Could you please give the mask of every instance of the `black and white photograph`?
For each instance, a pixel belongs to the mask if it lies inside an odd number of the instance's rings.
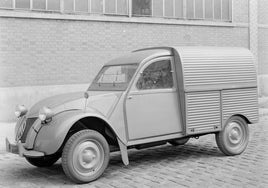
[[[0,188],[49,188],[64,187],[85,188],[215,188],[219,187],[246,188],[268,188],[268,0],[0,0]]]

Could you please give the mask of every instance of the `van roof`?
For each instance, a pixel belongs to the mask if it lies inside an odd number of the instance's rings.
[[[184,90],[187,92],[193,91],[216,90],[226,89],[231,88],[257,87],[256,72],[252,53],[248,49],[239,47],[174,47],[173,52],[179,54],[174,56],[180,59],[175,61],[180,64],[176,67],[181,67],[184,83]]]
[[[228,58],[243,57],[252,58],[252,54],[250,53],[248,49],[240,47],[226,47],[204,46],[184,46],[172,47],[168,47],[162,46],[164,47],[156,47],[140,49],[134,51],[113,59],[106,63],[106,65],[132,64],[139,64],[144,61],[147,60],[151,59],[155,57],[166,56],[173,55],[174,51],[175,50],[180,56],[180,58],[185,59],[190,58],[194,58],[203,59],[201,58],[225,57],[223,58],[230,57]]]
[[[239,47],[225,47],[203,46],[181,46],[177,47],[159,47],[140,49],[121,57],[114,59],[107,63],[107,65],[126,64],[140,64],[156,57],[167,56],[173,55],[175,59],[177,72],[180,80],[183,80],[184,90],[186,91],[197,91],[232,88],[251,87],[255,87],[257,86],[255,66],[253,60],[253,55],[248,49]]]
[[[130,64],[139,64],[144,61],[151,59],[155,57],[164,56],[168,56],[172,54],[170,50],[171,49],[159,48],[152,48],[154,49],[149,49],[139,50],[132,52],[117,58],[111,60],[105,65],[111,65]]]

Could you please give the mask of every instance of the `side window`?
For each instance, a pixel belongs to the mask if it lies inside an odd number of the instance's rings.
[[[173,86],[173,80],[171,66],[171,61],[169,60],[163,60],[152,63],[147,67],[146,67],[138,80],[136,86],[139,90],[153,89],[172,88]]]

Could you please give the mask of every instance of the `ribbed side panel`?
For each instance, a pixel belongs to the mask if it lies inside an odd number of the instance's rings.
[[[189,136],[189,134],[194,134],[219,130],[221,126],[220,101],[220,94],[219,90],[214,92],[198,92],[186,93],[186,114],[187,118],[186,123],[186,132]]]
[[[231,60],[229,61],[225,59],[225,60],[218,58],[211,59],[207,59],[203,61],[189,58],[190,59],[184,60],[185,64],[184,65],[185,86],[188,90],[192,87],[206,86],[217,85],[240,85],[246,83],[256,84],[256,75],[253,64],[252,64],[251,60],[247,59]]]
[[[178,49],[180,56],[183,68],[184,78],[184,85],[186,91],[190,91],[206,89],[224,89],[232,87],[249,87],[256,86],[256,73],[254,65],[252,56],[249,50],[240,48],[214,48],[189,48],[185,47]]]
[[[258,120],[258,103],[257,88],[249,88],[251,89],[246,89],[226,90],[222,91],[223,111],[223,121],[225,122],[231,116],[236,114],[240,114],[246,116],[251,122],[256,123]]]

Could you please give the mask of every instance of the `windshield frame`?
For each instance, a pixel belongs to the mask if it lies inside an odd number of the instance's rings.
[[[104,65],[100,70],[96,76],[94,78],[87,90],[88,91],[126,91],[129,86],[129,85],[133,79],[139,67],[139,63],[128,63],[124,64],[114,64]],[[135,68],[135,70],[130,80],[127,81],[129,82],[119,83],[112,83],[115,85],[120,87],[111,87],[111,83],[104,83],[98,84],[97,82],[101,75],[104,71],[104,69],[107,69],[107,67],[115,67],[117,66],[134,66]]]

